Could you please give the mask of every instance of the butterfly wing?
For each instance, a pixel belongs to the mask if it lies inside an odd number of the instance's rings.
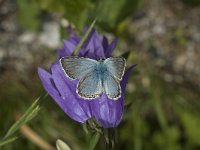
[[[84,98],[90,100],[88,99],[93,99],[99,97],[103,91],[102,85],[102,81],[100,75],[96,70],[92,70],[94,71],[90,72],[83,77],[79,82],[77,88],[77,92],[80,97]]]
[[[64,72],[65,72],[66,76],[70,78],[71,79],[76,79],[84,77],[86,74],[94,70],[95,66],[99,63],[97,61],[92,59],[80,57],[75,57],[71,56],[69,57],[61,58],[60,61],[60,63]]]
[[[125,70],[126,61],[125,60],[123,57],[112,57],[108,58],[104,60],[104,64],[107,68],[107,69],[110,73],[112,75],[119,80],[121,80]]]
[[[119,79],[118,81],[110,72],[108,72],[104,74],[103,80],[103,84],[104,90],[108,97],[109,98],[113,100],[117,100],[120,96],[121,98],[121,88],[119,83]]]
[[[104,64],[107,69],[106,73],[104,73],[103,82],[104,90],[108,97],[113,100],[116,100],[121,97],[121,89],[120,82],[122,79],[125,69],[125,67],[126,63],[124,58],[122,57],[111,57],[104,60]]]

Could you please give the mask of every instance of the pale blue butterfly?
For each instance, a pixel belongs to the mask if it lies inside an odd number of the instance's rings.
[[[82,98],[90,100],[90,99],[94,99],[100,96],[104,92],[107,94],[108,98],[112,100],[116,100],[121,97],[121,89],[120,82],[122,79],[125,69],[126,62],[124,58],[122,57],[112,57],[105,59],[101,59],[98,61],[93,59],[81,57],[71,56],[67,56],[69,57],[62,58],[60,59],[60,63],[64,72],[67,77],[73,80],[75,79],[79,79],[79,82],[78,82],[76,91],[78,95]]]

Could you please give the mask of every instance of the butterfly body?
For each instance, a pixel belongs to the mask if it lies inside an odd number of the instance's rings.
[[[124,73],[125,67],[125,59],[121,57],[112,57],[105,59],[96,60],[88,58],[70,56],[70,57],[61,58],[60,61],[63,70],[67,77],[68,77],[73,80],[75,79],[79,79],[79,80],[76,91],[78,95],[82,98],[90,100],[99,97],[102,93],[106,93],[109,99],[114,100],[116,100],[121,97],[121,89],[120,82]]]

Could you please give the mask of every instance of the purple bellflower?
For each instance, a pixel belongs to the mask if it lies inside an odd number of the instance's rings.
[[[38,73],[41,80],[43,86],[47,92],[55,101],[68,116],[74,120],[82,123],[86,122],[89,118],[94,118],[100,123],[102,127],[106,128],[110,128],[118,126],[122,118],[123,113],[124,109],[124,103],[125,89],[129,75],[130,75],[131,71],[134,66],[130,67],[125,73],[120,83],[121,87],[122,93],[121,97],[117,100],[112,100],[108,99],[107,95],[104,93],[99,97],[93,100],[86,100],[81,98],[77,95],[76,90],[78,80],[71,80],[65,76],[60,64],[59,59],[66,56],[71,56],[75,48],[81,39],[81,38],[72,33],[71,33],[68,40],[64,40],[64,48],[58,50],[58,61],[52,64],[50,73],[41,68],[38,68]],[[79,51],[78,56],[90,58],[98,60],[101,58],[107,58],[112,56],[112,52],[116,45],[117,39],[113,40],[110,45],[106,37],[100,38],[97,32],[93,29],[87,39],[84,43]]]

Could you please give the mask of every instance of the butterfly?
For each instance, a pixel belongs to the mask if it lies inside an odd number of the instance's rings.
[[[116,100],[121,97],[121,90],[120,81],[121,81],[124,74],[126,64],[126,60],[122,57],[112,57],[104,59],[96,60],[88,58],[73,56],[68,56],[60,59],[60,63],[62,67],[62,69],[67,77],[73,80],[78,79],[79,79],[76,90],[76,92],[79,96],[80,97],[85,99],[88,100],[94,99],[100,97],[103,92],[107,95],[109,99],[114,100]]]

